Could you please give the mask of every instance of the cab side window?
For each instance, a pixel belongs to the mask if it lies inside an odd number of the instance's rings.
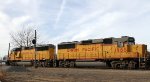
[[[132,42],[128,42],[129,45],[134,45],[136,43]]]
[[[119,42],[118,41],[117,46],[121,48],[122,47],[124,46],[123,42]]]

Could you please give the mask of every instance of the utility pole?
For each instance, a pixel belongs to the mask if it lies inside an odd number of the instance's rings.
[[[10,44],[9,42],[8,53],[8,57],[9,55],[10,48]]]
[[[36,56],[37,54],[36,45],[37,38],[36,34],[37,36],[36,31],[35,29],[35,45],[34,43],[35,49],[35,68],[37,67]]]
[[[35,36],[33,40],[32,39],[32,44],[33,42],[35,50],[34,61],[34,67],[37,68],[37,62],[36,58],[37,52],[36,46],[37,38],[36,29],[35,31]]]
[[[27,36],[27,48],[29,43],[28,38],[28,34]]]

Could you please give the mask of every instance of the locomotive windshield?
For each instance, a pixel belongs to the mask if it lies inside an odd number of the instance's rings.
[[[135,39],[131,37],[128,39],[128,44],[130,45],[134,45],[135,43]]]
[[[134,38],[130,38],[129,37],[128,42],[135,42]]]

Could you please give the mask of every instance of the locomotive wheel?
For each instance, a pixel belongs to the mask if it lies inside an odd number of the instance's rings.
[[[111,64],[112,68],[117,69],[121,68],[120,67],[120,62],[116,61],[113,61]]]
[[[68,61],[64,61],[64,67],[68,68],[70,66],[70,62]]]
[[[53,67],[53,61],[50,61],[50,67]]]
[[[70,67],[73,68],[75,67],[75,62],[73,61],[70,62]]]
[[[128,65],[128,61],[123,61],[121,64],[120,68],[125,69],[127,69]]]
[[[128,69],[135,69],[135,67],[136,63],[134,61],[130,61],[128,65]]]
[[[112,67],[111,64],[111,62],[110,61],[106,61],[106,66],[108,67]]]
[[[63,61],[59,61],[59,67],[64,67],[64,62]]]
[[[111,62],[111,65],[114,70],[115,68],[115,62],[113,62],[115,61]]]
[[[55,61],[53,61],[53,67],[57,67],[57,62]]]
[[[42,67],[46,67],[46,63],[45,65],[46,62],[45,61],[41,61],[40,63]]]
[[[120,63],[116,63],[115,66],[116,69],[120,69]]]

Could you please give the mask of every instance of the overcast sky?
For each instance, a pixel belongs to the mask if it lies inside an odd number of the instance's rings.
[[[46,43],[52,43],[56,44],[63,41],[75,41],[87,39],[98,38],[112,37],[131,36],[135,37],[136,41],[136,43],[142,44],[146,44],[150,47],[150,0],[0,0],[0,55],[2,56],[7,54],[8,46],[9,41],[10,43],[10,38],[9,33],[11,32],[15,32],[20,29],[24,26],[35,26],[40,36],[40,39]]]

